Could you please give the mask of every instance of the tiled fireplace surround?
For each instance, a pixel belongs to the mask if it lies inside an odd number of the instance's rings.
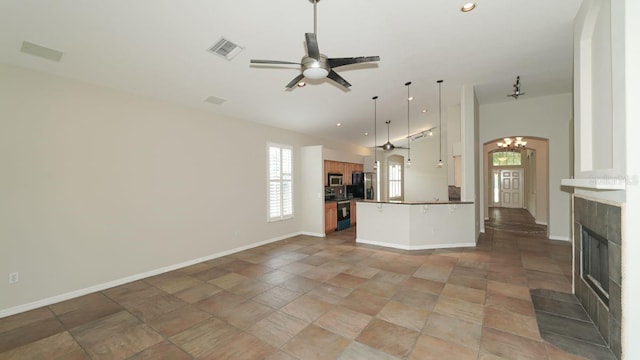
[[[621,246],[622,242],[621,227],[622,214],[621,207],[594,199],[574,195],[574,268],[575,294],[595,324],[617,358],[621,359]],[[581,277],[581,259],[582,245],[581,241],[582,227],[586,227],[608,240],[609,295],[609,306],[605,305],[598,296]]]

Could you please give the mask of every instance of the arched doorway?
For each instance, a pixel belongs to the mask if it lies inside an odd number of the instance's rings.
[[[537,224],[546,225],[548,230],[549,220],[549,170],[548,139],[543,138],[522,136],[527,142],[526,147],[512,151],[503,151],[498,147],[497,142],[504,142],[503,138],[496,139],[483,143],[483,174],[484,182],[483,197],[485,220],[489,220],[490,208],[495,207],[520,208],[525,209],[533,216]]]

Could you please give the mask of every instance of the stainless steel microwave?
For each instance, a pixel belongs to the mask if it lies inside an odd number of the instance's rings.
[[[343,175],[340,173],[329,173],[328,176],[328,185],[331,186],[342,186],[343,184]]]

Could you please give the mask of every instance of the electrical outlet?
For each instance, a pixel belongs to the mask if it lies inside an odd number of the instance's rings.
[[[18,282],[19,280],[19,273],[17,272],[12,272],[14,273],[9,273],[9,284],[13,284]]]

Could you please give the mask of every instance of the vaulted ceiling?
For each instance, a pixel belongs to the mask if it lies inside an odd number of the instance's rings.
[[[437,125],[438,113],[437,80],[443,79],[443,109],[459,103],[460,87],[465,84],[475,86],[479,103],[519,101],[508,97],[517,75],[521,75],[521,87],[528,97],[570,92],[572,87],[572,22],[582,0],[477,0],[477,8],[468,14],[459,11],[465,0],[320,0],[317,5],[318,22],[317,37],[321,53],[330,57],[381,56],[379,63],[344,66],[336,71],[353,85],[346,91],[328,79],[311,81],[304,87],[286,91],[284,86],[300,72],[297,66],[250,66],[249,59],[268,59],[298,62],[304,54],[304,33],[313,31],[313,4],[308,0],[108,0],[3,0],[0,4],[0,62],[16,65],[184,105],[233,118],[257,122],[366,146],[373,146],[373,96],[378,96],[378,145],[387,140],[384,121],[391,120],[392,139],[406,136],[407,107],[405,82],[412,81],[411,133]],[[23,53],[20,49],[23,40],[63,52],[61,60],[57,62]],[[230,61],[206,51],[223,37],[245,48]],[[226,100],[218,105],[203,101],[210,96]]]

